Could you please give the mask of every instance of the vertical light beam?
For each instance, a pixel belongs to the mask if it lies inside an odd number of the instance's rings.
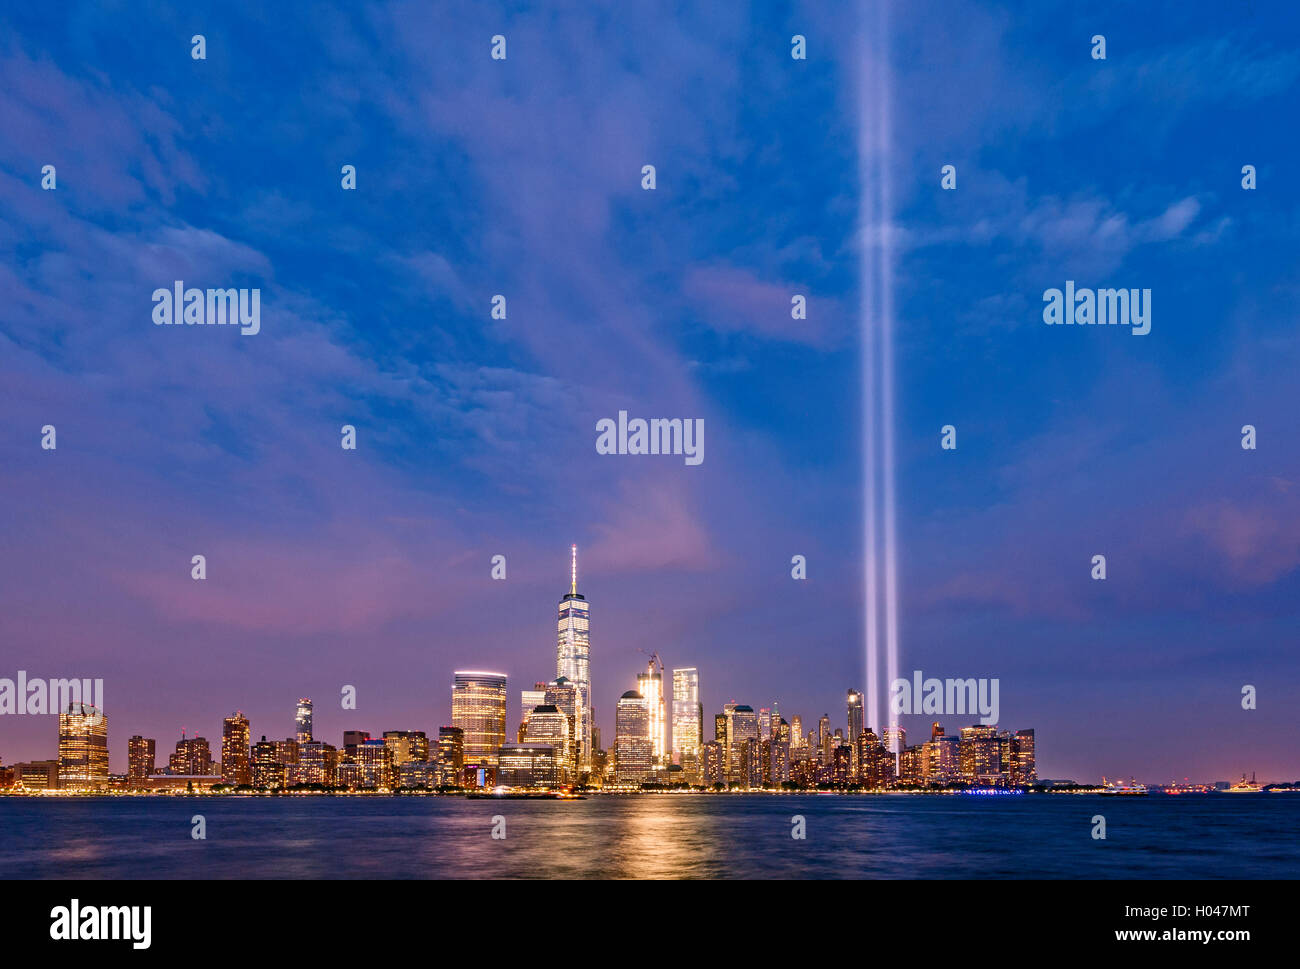
[[[878,102],[878,160],[880,200],[879,209],[882,230],[879,249],[880,267],[881,397],[885,560],[885,589],[886,688],[898,678],[899,656],[898,568],[897,563],[894,427],[895,419],[893,337],[894,332],[893,201],[890,165],[892,154],[892,80],[888,55],[889,19],[889,3],[881,2],[878,6],[878,34],[880,48],[877,60]],[[896,755],[901,752],[896,729],[892,749]],[[891,726],[898,726],[892,711],[889,717]]]
[[[860,5],[862,30],[857,90],[858,109],[860,290],[859,305],[861,340],[864,593],[864,624],[867,725],[877,728],[896,725],[888,707],[888,685],[898,677],[899,655],[896,471],[894,439],[895,403],[893,345],[894,314],[893,287],[892,185],[889,174],[889,151],[892,139],[890,100],[892,95],[888,53],[888,4],[882,0],[866,0]],[[882,719],[881,698],[887,704]],[[882,651],[885,678],[882,690]]]
[[[864,565],[863,618],[864,624],[866,725],[874,729],[881,727],[878,682],[879,660],[879,592],[876,477],[877,473],[876,342],[877,323],[874,303],[877,293],[874,235],[876,219],[871,114],[871,75],[864,65],[859,67],[857,104],[858,110],[859,213],[860,281],[859,304],[861,346],[860,350],[863,504],[863,549]],[[867,33],[864,13],[860,46],[865,48]]]

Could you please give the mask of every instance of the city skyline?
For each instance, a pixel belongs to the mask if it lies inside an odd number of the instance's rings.
[[[130,31],[108,10],[16,9],[1,54],[0,259],[8,299],[0,302],[0,677],[102,677],[112,727],[163,739],[197,724],[217,744],[223,718],[242,708],[258,737],[291,697],[312,696],[320,735],[445,722],[454,670],[506,671],[512,730],[521,689],[551,678],[563,548],[579,543],[594,623],[593,699],[603,734],[649,655],[699,669],[705,725],[727,702],[835,715],[846,688],[874,692],[864,669],[862,341],[869,252],[887,242],[893,257],[898,672],[999,680],[1004,722],[1034,725],[1051,775],[1231,778],[1295,774],[1294,711],[1300,707],[1300,429],[1294,420],[1296,245],[1300,184],[1289,176],[1297,136],[1285,118],[1300,92],[1300,21],[1208,3],[1186,17],[1155,7],[1019,9],[955,0],[890,5],[887,31],[864,25],[858,5],[554,12],[521,3],[440,11],[400,4],[338,5],[302,31],[233,5],[201,29],[165,6],[145,4]],[[259,290],[261,330],[154,325],[151,294],[176,282]],[[1152,329],[1044,326],[1042,294],[1067,283],[1151,290]],[[705,459],[600,453],[597,424],[621,413],[703,422]],[[0,754],[10,763],[48,753],[53,719],[0,716]],[[860,99],[864,68],[884,74],[878,102],[892,117],[889,144],[872,143]],[[890,219],[873,220],[864,169],[890,185]],[[491,36],[509,34],[510,58],[491,58]],[[338,708],[342,685],[357,687],[356,711]],[[206,59],[191,58],[190,37],[206,32]],[[1110,40],[1105,61],[1090,55],[1098,31]]]
[[[237,785],[285,784],[285,744],[294,744],[293,762],[308,744],[339,751],[354,750],[350,758],[361,764],[368,744],[379,750],[395,738],[409,752],[409,737],[419,736],[425,759],[442,748],[440,737],[449,727],[458,731],[458,763],[496,769],[507,748],[517,761],[539,743],[573,751],[565,776],[570,784],[592,768],[596,752],[622,762],[610,774],[621,783],[637,783],[673,765],[684,770],[678,777],[699,785],[710,778],[732,782],[758,769],[753,753],[736,745],[739,741],[783,739],[786,747],[784,779],[791,779],[791,751],[811,747],[824,768],[846,771],[847,782],[872,774],[871,751],[858,738],[891,754],[889,769],[901,777],[907,771],[905,753],[940,759],[939,777],[956,777],[957,753],[937,743],[959,714],[948,714],[949,725],[929,714],[900,715],[891,725],[864,722],[864,692],[848,688],[839,721],[827,712],[805,721],[800,713],[784,719],[776,699],[770,708],[728,701],[714,717],[715,737],[705,735],[699,667],[673,667],[669,701],[664,692],[663,664],[657,651],[614,705],[612,744],[582,758],[578,724],[587,694],[569,681],[564,672],[578,672],[591,684],[589,604],[577,591],[577,544],[570,546],[570,585],[560,602],[557,680],[519,691],[518,740],[512,740],[509,675],[501,671],[454,670],[449,717],[435,728],[346,729],[336,749],[315,732],[315,701],[300,696],[293,707],[292,728],[284,741],[264,733],[255,745],[250,721],[240,710],[222,719],[217,761],[207,737],[182,735],[168,761],[172,773],[205,776],[211,763],[224,784]],[[86,781],[92,760],[100,777],[110,773],[106,710],[77,702],[58,712],[60,780]],[[1015,731],[959,722],[960,739],[984,737],[995,744],[1004,737],[1004,763],[1014,763],[1017,739],[1027,735],[1030,780],[1052,777],[1037,772],[1035,730]],[[137,760],[153,753],[161,738],[132,734],[126,752],[129,777]],[[927,720],[931,743],[907,744],[907,721]],[[963,753],[960,775],[974,778],[990,772],[967,764]],[[575,638],[571,603],[581,602],[580,638]],[[7,763],[46,763],[48,757],[13,758]],[[838,748],[846,752],[842,767],[831,752]],[[803,723],[816,725],[803,734]],[[413,759],[403,754],[397,764]]]

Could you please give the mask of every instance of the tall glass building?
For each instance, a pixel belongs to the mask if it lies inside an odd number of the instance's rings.
[[[631,690],[623,693],[616,708],[615,770],[617,783],[635,785],[645,780],[651,772],[652,745],[649,733],[649,711],[644,697],[638,692]]]
[[[699,693],[699,679],[698,668],[673,669],[672,732],[672,748],[673,762],[685,766],[688,759],[697,761],[702,743],[703,716]]]
[[[741,756],[749,740],[759,741],[759,727],[758,716],[751,706],[742,704],[728,704],[723,708],[731,707],[728,725],[728,779],[734,781],[748,782],[748,777],[742,775]]]
[[[562,677],[567,679],[577,690],[577,714],[576,737],[578,745],[578,773],[589,773],[591,766],[591,718],[589,656],[589,604],[577,590],[576,544],[571,549],[571,590],[563,596],[559,604],[557,627],[557,680]]]
[[[454,675],[452,703],[452,724],[462,731],[464,763],[484,767],[495,767],[498,762],[498,751],[506,741],[507,678],[505,674],[479,671],[457,671]]]
[[[313,739],[312,730],[312,701],[308,698],[300,698],[297,703],[295,722],[295,739],[300,744],[310,743]]]
[[[550,745],[553,749],[557,781],[562,784],[569,780],[572,767],[570,760],[570,755],[572,748],[570,741],[570,717],[553,704],[541,704],[533,710],[527,723],[526,734],[521,743],[527,745]]]
[[[666,763],[667,749],[665,700],[663,686],[662,663],[656,670],[657,653],[652,655],[645,672],[637,675],[637,691],[645,698],[649,720],[649,734],[651,742],[653,764],[661,766]]]
[[[860,747],[858,741],[864,727],[863,712],[863,697],[861,693],[853,689],[849,689],[846,694],[848,734],[847,740],[851,750],[851,770],[852,780],[856,781],[860,777],[862,768],[859,757]]]
[[[59,738],[58,783],[61,788],[84,789],[106,787],[108,780],[108,755],[106,718],[100,709],[90,704],[71,703],[59,714]]]
[[[518,742],[523,743],[527,730],[528,722],[533,710],[537,707],[546,703],[546,683],[536,682],[533,689],[521,691],[521,716],[517,736]]]

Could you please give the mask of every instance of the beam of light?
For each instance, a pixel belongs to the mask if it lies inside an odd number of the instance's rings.
[[[879,595],[876,475],[876,333],[877,329],[874,303],[877,293],[874,233],[876,224],[872,138],[868,107],[871,98],[869,73],[863,66],[858,77],[858,125],[860,288],[859,294],[862,448],[864,587],[863,591],[865,663],[865,724],[875,730],[881,726],[878,681],[879,659]]]
[[[894,427],[895,422],[893,336],[894,329],[893,284],[893,201],[890,161],[892,154],[892,83],[887,47],[889,32],[888,2],[879,3],[881,53],[877,60],[878,90],[880,220],[883,227],[880,248],[881,329],[883,473],[885,548],[885,628],[887,667],[885,684],[891,684],[898,678],[899,636],[896,523]],[[900,752],[895,732],[894,754]]]
[[[891,81],[888,60],[888,4],[882,0],[861,4],[863,33],[859,51],[858,110],[860,289],[861,356],[863,451],[864,638],[867,682],[866,695],[867,724],[877,729],[893,724],[882,718],[881,700],[898,675],[899,661],[896,470],[894,439],[895,406],[893,344],[894,315],[893,290],[892,186],[889,175],[889,151],[892,138]],[[886,698],[885,715],[891,722]]]

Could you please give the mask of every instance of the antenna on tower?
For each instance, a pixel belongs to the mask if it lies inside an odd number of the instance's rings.
[[[577,595],[577,547],[574,543],[571,547],[571,594]]]

